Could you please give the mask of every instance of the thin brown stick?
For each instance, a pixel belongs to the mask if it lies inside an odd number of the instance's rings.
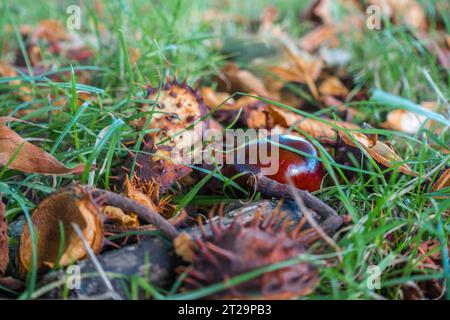
[[[153,225],[168,237],[172,239],[177,237],[179,235],[179,231],[163,217],[158,213],[122,195],[118,194],[108,191],[100,189],[92,189],[91,192],[93,199],[101,199],[102,205],[108,205],[116,207],[122,209],[126,213],[134,213],[141,219],[148,223]]]
[[[336,211],[321,200],[307,191],[296,188],[295,187],[296,193],[303,201],[305,206],[317,213],[324,221],[322,227],[329,233],[334,233],[343,222],[342,217],[339,216]],[[283,198],[295,201],[295,198],[287,184],[282,184],[275,181],[260,174],[255,177],[249,177],[249,184],[253,184],[256,186],[256,190],[267,196],[279,198]]]
[[[288,182],[288,187],[297,205],[300,209],[306,218],[308,222],[311,226],[323,240],[335,249],[338,254],[340,260],[342,259],[341,254],[341,250],[334,240],[330,237],[324,229],[317,223],[313,217],[311,209],[307,208],[303,200],[299,194],[299,189],[295,188],[292,181],[291,177],[287,176]]]

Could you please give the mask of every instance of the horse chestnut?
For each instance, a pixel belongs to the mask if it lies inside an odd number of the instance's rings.
[[[310,191],[310,192],[319,190],[323,176],[323,166],[321,162],[317,160],[318,152],[311,142],[301,136],[287,135],[279,135],[277,145],[273,145],[278,153],[278,157],[274,157],[274,161],[278,161],[278,166],[272,163],[271,147],[267,147],[268,163],[263,163],[259,157],[255,164],[243,163],[238,160],[235,166],[240,172],[250,171],[254,173],[260,173],[262,168],[267,168],[273,165],[278,169],[272,174],[268,174],[265,176],[280,183],[287,183],[287,175],[289,175],[297,188]],[[312,156],[308,157],[287,149],[285,146],[290,148]],[[258,146],[262,143],[267,143],[267,140],[255,142]],[[248,149],[245,156],[248,160]]]

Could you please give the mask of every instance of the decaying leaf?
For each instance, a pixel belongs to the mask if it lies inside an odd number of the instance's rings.
[[[226,78],[228,83],[225,84],[229,86],[227,91],[232,92],[254,92],[259,96],[268,98],[272,98],[273,96],[268,90],[263,82],[251,72],[247,70],[240,69],[235,63],[228,63],[222,70],[222,72]]]
[[[411,245],[407,253],[407,255],[417,250],[416,267],[417,272],[413,274],[421,274],[431,272],[442,272],[442,257],[441,242],[434,240],[427,240],[420,243],[416,250],[416,244]],[[423,299],[427,298],[432,299],[437,299],[441,298],[445,290],[445,285],[442,279],[437,278],[421,281],[411,282],[402,286],[402,290],[405,299],[412,300]],[[450,250],[447,250],[447,256]]]
[[[337,129],[319,120],[304,117],[296,113],[280,109],[280,108],[269,107],[270,117],[274,125],[278,125],[287,128],[292,127],[296,127],[312,136],[317,139],[324,138],[334,139],[336,137],[336,133]],[[329,119],[323,119],[328,122],[332,123],[337,126],[348,129],[357,129],[360,127],[354,124],[341,121],[336,121]]]
[[[31,38],[32,42],[37,42],[41,39],[44,39],[49,42],[60,41],[69,39],[69,37],[64,26],[61,21],[50,19],[46,19],[39,22],[38,26],[32,31]]]
[[[424,123],[428,117],[421,115],[402,109],[395,109],[397,110],[390,111],[387,116],[386,122],[382,123],[381,126],[385,128],[398,131],[403,132],[410,134],[414,134],[418,132],[420,128]],[[437,102],[424,102],[420,104],[425,108],[431,110],[435,110],[438,104]],[[429,120],[428,126],[434,122]]]
[[[324,26],[319,26],[314,29],[305,35],[300,39],[300,47],[307,51],[312,52],[318,49],[324,42],[328,41],[334,44],[339,40],[335,37],[336,31],[334,27],[327,25],[322,25]]]
[[[334,76],[329,76],[331,77],[328,77],[320,84],[319,89],[320,94],[324,96],[341,96],[346,97],[349,93],[349,91],[342,83],[338,78]]]
[[[432,187],[431,191],[434,192],[450,187],[450,168],[448,168],[448,169],[444,171],[434,183]],[[448,196],[439,196],[439,198],[446,198],[450,197],[450,195],[446,195]]]
[[[21,33],[25,43],[27,52],[32,66],[36,66],[42,63],[42,55],[40,51],[40,43],[42,42],[46,44],[48,52],[70,59],[81,61],[91,57],[93,55],[93,51],[87,46],[85,40],[77,34],[73,32],[68,32],[61,21],[51,19],[47,19],[42,21],[34,28],[28,28],[30,27],[21,28]],[[21,50],[18,49],[15,64],[21,66],[25,66],[26,64],[23,56]],[[93,38],[91,42],[95,43],[97,39]]]
[[[226,92],[219,92],[215,91],[210,87],[202,87],[201,90],[201,94],[205,103],[205,104],[209,109],[213,109],[221,105],[221,109],[231,108],[235,109],[234,105],[235,101],[234,99],[230,99],[230,95]]]
[[[397,153],[393,147],[388,143],[379,141],[377,137],[373,138],[359,132],[351,132],[352,139],[345,133],[341,131],[339,135],[345,143],[351,146],[359,148],[353,141],[354,140],[358,141],[359,143],[375,161],[381,164],[386,167],[395,167],[401,172],[405,174],[413,176],[417,176],[417,173],[412,170]]]
[[[85,164],[80,164],[73,168],[68,168],[51,155],[40,148],[30,143],[25,140],[13,130],[6,126],[4,122],[11,120],[11,118],[0,118],[0,165],[4,166],[8,164],[8,168],[28,173],[36,173],[57,175],[72,174],[78,174],[83,172],[85,168]]]
[[[36,238],[37,269],[40,270],[58,265],[65,266],[73,262],[86,257],[87,253],[82,241],[78,236],[72,227],[72,223],[79,225],[85,239],[95,253],[97,253],[101,250],[104,238],[103,231],[103,223],[99,209],[91,197],[90,193],[80,186],[73,186],[54,193],[44,199],[40,203],[33,211],[31,215],[31,219]],[[25,226],[21,236],[19,247],[18,262],[19,267],[23,275],[32,268],[32,239],[29,227]]]
[[[18,96],[18,97],[24,101],[29,101],[32,99],[31,90],[32,92],[31,87],[21,84],[23,83],[19,80],[11,80],[10,82],[9,80],[9,85],[13,86],[18,88],[18,90],[13,92]],[[4,63],[0,61],[0,77],[7,77],[9,78],[18,77],[18,73],[16,71],[11,65]]]
[[[6,209],[0,197],[0,276],[5,272],[8,265],[9,259],[8,237],[7,232]]]
[[[323,61],[320,59],[314,59],[303,55],[293,48],[285,46],[284,51],[287,63],[286,65],[276,66],[269,68],[268,71],[285,82],[292,82],[305,83],[308,87],[313,97],[317,99],[319,95],[315,81],[320,74],[323,67]]]

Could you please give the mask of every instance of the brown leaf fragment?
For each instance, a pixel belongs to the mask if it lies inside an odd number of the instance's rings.
[[[388,112],[387,118],[385,122],[380,125],[385,128],[398,131],[403,132],[410,134],[414,134],[418,132],[421,127],[427,119],[427,117],[412,112],[407,110],[401,109],[396,109]],[[428,101],[420,103],[423,107],[429,110],[436,110],[439,103],[436,101]],[[434,123],[434,121],[429,120],[425,127],[431,127]]]
[[[202,87],[201,90],[201,94],[205,103],[205,104],[209,109],[213,109],[217,107],[222,104],[223,105],[219,108],[222,109],[230,107],[234,109],[233,104],[235,103],[234,99],[230,99],[230,95],[226,92],[219,92],[215,91],[210,87]]]
[[[319,95],[315,80],[320,73],[323,64],[321,60],[314,60],[310,61],[305,59],[293,50],[291,48],[285,47],[285,52],[287,56],[292,62],[297,73],[300,78],[303,78],[309,89],[314,98],[317,99],[319,98]]]
[[[5,272],[9,262],[9,254],[8,241],[7,228],[6,213],[6,209],[0,197],[0,275],[1,275]]]
[[[441,247],[442,245],[439,241],[432,239],[421,242],[417,247],[416,260],[416,265],[414,275],[418,275],[431,272],[433,273],[438,272],[442,272],[442,252]],[[442,298],[445,288],[445,283],[441,279],[437,278],[421,281],[411,282],[407,285],[402,286],[402,291],[404,298],[409,300],[414,299],[414,300],[421,299],[437,299]],[[417,245],[411,245],[406,255],[412,253]],[[450,251],[448,249],[447,256]]]
[[[15,132],[4,124],[11,118],[0,118],[0,165],[4,166],[8,164],[9,169],[17,170],[28,173],[36,173],[54,175],[79,174],[83,172],[85,168],[85,164],[80,164],[73,168],[68,168],[51,155],[40,148],[28,142]],[[11,163],[7,164],[11,159],[15,159]]]
[[[31,91],[32,91],[30,87],[26,85],[23,85],[21,81],[19,80],[11,80],[8,84],[14,87],[17,87],[18,89],[14,91],[14,94],[24,101],[30,101],[32,98]],[[3,77],[13,78],[14,77],[18,77],[18,73],[16,71],[11,65],[4,63],[0,61],[0,76]]]
[[[359,148],[352,140],[357,140],[364,150],[377,162],[381,164],[386,167],[397,167],[397,170],[407,175],[415,176],[419,175],[411,169],[397,153],[393,147],[389,143],[380,141],[375,137],[366,135],[362,133],[358,132],[352,132],[350,133],[352,137],[341,131],[339,135],[346,144],[354,147]]]
[[[450,168],[448,168],[442,173],[432,186],[431,191],[434,192],[450,187]],[[440,196],[436,198],[441,198],[441,199],[450,197],[450,194],[449,194],[445,196]]]
[[[333,76],[329,76],[320,84],[319,89],[320,94],[324,96],[341,96],[346,97],[349,93],[349,91],[344,85],[337,77]]]
[[[64,26],[60,21],[51,19],[47,19],[39,22],[38,26],[34,30],[31,35],[31,40],[34,42],[38,42],[38,40],[43,39],[50,42],[58,41],[67,40],[69,37]]]
[[[270,106],[269,111],[270,117],[273,125],[279,125],[286,128],[291,127],[296,127],[314,137],[319,139],[322,138],[327,138],[332,139],[336,138],[336,133],[337,129],[332,126],[325,123],[319,120],[308,118],[293,112],[284,110]],[[360,127],[354,124],[341,121],[336,121],[329,119],[325,119],[323,120],[329,122],[339,127],[350,129],[357,129]]]
[[[78,224],[87,242],[96,254],[101,250],[104,238],[103,229],[103,223],[99,209],[93,200],[90,193],[82,186],[73,186],[54,193],[45,198],[32,212],[31,219],[36,237],[37,270],[40,270],[58,265],[65,266],[75,261],[85,258],[87,253],[82,241],[72,227],[72,223]],[[18,263],[21,275],[25,275],[27,271],[31,270],[32,258],[32,239],[29,227],[27,225],[22,232],[19,246]],[[64,237],[63,239],[60,230],[60,223],[64,231]],[[60,244],[64,244],[62,252],[60,252]]]
[[[230,88],[230,92],[253,92],[257,95],[262,97],[271,98],[273,97],[266,87],[264,83],[252,73],[250,71],[241,69],[234,63],[229,62],[222,70],[223,74],[227,78]]]
[[[319,26],[314,29],[305,35],[300,39],[300,47],[308,52],[312,52],[318,49],[321,45],[327,41],[336,42],[335,35],[336,31],[334,27],[327,25],[322,25],[324,26]]]
[[[394,130],[411,134],[417,133],[420,128],[422,124],[426,119],[426,117],[421,115],[416,114],[406,110],[401,109],[397,109],[389,112],[387,116],[386,122],[382,123],[381,126],[388,129]]]

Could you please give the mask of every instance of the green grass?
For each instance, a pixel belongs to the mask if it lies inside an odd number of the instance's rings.
[[[144,133],[137,132],[127,123],[140,115],[137,109],[144,99],[140,85],[149,82],[156,85],[168,75],[178,74],[181,79],[189,74],[188,83],[192,85],[215,75],[225,63],[224,56],[212,48],[214,41],[243,34],[247,26],[233,22],[205,23],[198,18],[207,9],[221,8],[219,2],[205,1],[137,1],[115,0],[103,2],[103,11],[96,10],[90,1],[85,1],[80,35],[90,34],[101,43],[89,66],[71,65],[48,53],[43,59],[56,66],[50,73],[63,76],[60,82],[49,80],[50,74],[21,76],[22,81],[31,84],[33,91],[32,102],[22,102],[14,95],[16,88],[8,84],[10,79],[0,79],[0,116],[14,116],[22,110],[35,110],[21,118],[27,120],[39,117],[43,119],[39,124],[15,123],[12,127],[31,142],[38,142],[58,159],[68,165],[83,162],[97,165],[94,174],[84,171],[81,182],[108,189],[111,182],[111,169],[120,166],[129,151],[137,152]],[[239,276],[230,280],[229,284],[236,284],[261,274],[305,259],[319,266],[321,285],[307,299],[401,299],[401,287],[413,281],[436,279],[446,279],[448,287],[450,279],[447,242],[450,231],[449,218],[450,200],[436,200],[430,190],[432,182],[436,180],[439,169],[450,166],[450,156],[436,150],[434,144],[450,152],[449,120],[443,115],[427,112],[426,116],[447,125],[447,129],[438,135],[424,127],[416,136],[380,129],[366,129],[362,132],[381,134],[392,143],[409,165],[421,175],[417,178],[400,175],[393,169],[382,169],[371,159],[363,163],[355,161],[350,168],[339,164],[316,142],[321,152],[320,158],[328,172],[328,180],[335,183],[315,193],[323,200],[337,209],[340,214],[350,214],[353,223],[338,232],[335,238],[342,251],[339,259],[334,259],[331,265],[326,262],[337,254],[331,251],[322,256],[309,254]],[[450,74],[437,65],[436,58],[425,50],[423,44],[404,28],[389,24],[384,30],[366,32],[363,39],[356,39],[350,35],[342,39],[342,45],[353,54],[350,71],[355,87],[375,90],[373,99],[350,104],[364,113],[367,121],[375,127],[384,121],[387,111],[400,107],[417,112],[417,103],[450,98]],[[25,0],[18,3],[0,5],[0,51],[13,52],[10,47],[24,50],[18,27],[24,24],[34,25],[43,19],[51,18],[65,21],[65,9],[73,1],[47,1],[38,4],[34,1]],[[71,182],[73,177],[52,177],[30,174],[18,179],[18,173],[6,170],[0,174],[0,192],[9,199],[7,210],[8,219],[12,220],[34,208],[34,201]],[[136,287],[157,299],[201,298],[226,287],[222,282],[193,292],[177,293],[176,287],[167,293],[138,278],[133,278],[129,298],[136,298]],[[311,29],[310,22],[298,22],[297,13],[307,4],[298,0],[280,1],[274,3],[280,10],[280,21],[291,35],[299,36]],[[221,201],[233,201],[231,191],[224,196],[208,196],[197,194],[211,176],[221,179],[232,188],[240,187],[217,172],[212,172],[189,192],[174,198],[180,206],[191,204],[211,205]],[[441,271],[424,271],[417,268],[423,258],[418,251],[418,246],[425,240],[438,240],[443,255]],[[229,1],[228,13],[241,15],[249,20],[258,19],[263,9],[273,1],[255,1]],[[371,264],[381,267],[381,290],[367,288],[368,268]],[[47,288],[36,289],[36,273],[32,272],[27,282],[27,289],[21,298],[40,297]],[[45,98],[48,93],[69,98],[69,108],[61,109]],[[77,90],[92,92],[94,99],[77,108]],[[75,70],[91,73],[93,79],[88,85],[80,83]],[[129,48],[140,49],[142,56],[136,65],[130,64]],[[357,180],[350,182],[344,174],[344,168],[356,172]],[[124,142],[137,139],[138,145],[130,151]],[[334,108],[320,111],[334,118]],[[427,6],[430,15],[444,15]],[[107,30],[110,40],[102,38],[102,30]],[[446,32],[450,34],[450,25],[446,19]],[[13,25],[12,32],[5,31],[7,25]],[[317,119],[319,114],[302,114]],[[431,172],[429,181],[422,180]],[[279,104],[280,109],[291,107]],[[1,60],[12,58],[6,54]],[[444,297],[450,298],[448,289]]]

